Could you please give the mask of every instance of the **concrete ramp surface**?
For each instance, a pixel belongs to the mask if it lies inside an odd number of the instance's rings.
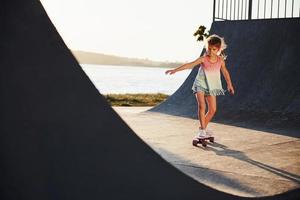
[[[35,0],[18,1],[14,0],[5,0],[1,2],[0,33],[1,98],[0,143],[0,199],[44,200],[51,199],[55,200],[98,199],[143,199],[147,200],[164,199],[243,199],[243,198],[220,192],[197,182],[176,169],[164,160],[140,139],[134,133],[110,107],[83,71],[66,46],[49,19],[39,1]],[[262,199],[298,199],[300,190],[295,190],[277,196],[267,197]]]
[[[236,94],[232,96],[229,95],[218,97],[218,106],[217,113],[214,120],[226,122],[258,123],[264,126],[277,126],[300,129],[300,67],[299,51],[300,41],[298,37],[300,30],[300,18],[293,19],[277,19],[263,20],[241,21],[219,21],[213,23],[210,32],[224,37],[228,47],[225,52],[228,56],[226,62],[227,67],[231,75]],[[191,89],[194,79],[197,73],[198,67],[196,66],[182,85],[171,97],[161,104],[150,111],[161,112],[169,114],[197,118],[197,104]],[[223,86],[226,90],[226,83],[223,79]]]

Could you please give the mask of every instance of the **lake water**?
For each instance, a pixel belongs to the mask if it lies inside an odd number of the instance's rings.
[[[116,93],[120,94],[129,93],[163,93],[168,95],[172,94],[177,90],[187,77],[191,70],[184,70],[172,75],[165,75],[166,68],[160,68],[129,66],[121,66],[101,65],[97,65],[81,64],[82,68],[89,77],[98,90],[103,94],[109,94]]]

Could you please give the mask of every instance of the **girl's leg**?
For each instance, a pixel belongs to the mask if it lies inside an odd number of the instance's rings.
[[[205,124],[204,122],[205,128],[206,128],[208,124],[211,120],[215,114],[216,112],[217,107],[216,102],[216,96],[206,96],[205,98],[208,105],[208,111],[205,117]]]
[[[197,100],[198,106],[198,118],[200,122],[200,127],[201,129],[205,129],[206,128],[205,117],[205,113],[206,107],[204,93],[202,92],[197,92],[195,95]]]

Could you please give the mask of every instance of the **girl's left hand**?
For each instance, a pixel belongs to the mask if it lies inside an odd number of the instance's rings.
[[[232,85],[229,85],[228,84],[227,89],[231,95],[234,95],[234,89]]]

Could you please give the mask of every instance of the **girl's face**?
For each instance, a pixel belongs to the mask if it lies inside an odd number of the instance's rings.
[[[212,55],[217,55],[217,54],[220,49],[219,47],[210,45],[208,47],[209,54]]]

